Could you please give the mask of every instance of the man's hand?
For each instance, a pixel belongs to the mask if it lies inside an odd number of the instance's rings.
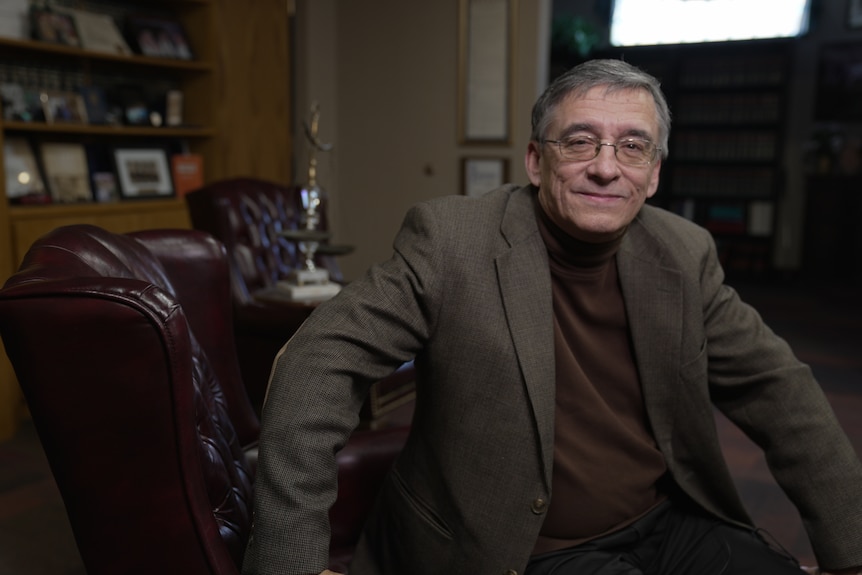
[[[857,575],[862,574],[862,567],[858,567],[839,570],[827,571],[822,571],[817,567],[804,567],[803,565],[802,570],[811,575]]]
[[[341,574],[333,571],[326,569],[328,570],[324,570],[320,575],[343,575]]]

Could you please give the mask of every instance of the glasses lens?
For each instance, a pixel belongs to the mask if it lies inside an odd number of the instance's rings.
[[[587,137],[576,137],[559,141],[560,152],[563,159],[577,161],[589,160],[595,157],[598,149],[599,141],[595,139]]]
[[[650,141],[639,139],[624,139],[616,143],[616,154],[619,161],[631,165],[641,165],[650,163],[653,159],[655,151],[655,147]]]

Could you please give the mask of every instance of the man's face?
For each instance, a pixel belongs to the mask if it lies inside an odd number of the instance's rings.
[[[571,236],[586,242],[601,242],[611,240],[622,234],[648,198],[654,195],[658,186],[661,158],[658,152],[651,164],[639,166],[626,165],[618,161],[612,146],[602,146],[597,157],[591,160],[569,161],[562,159],[557,144],[531,141],[524,161],[530,181],[539,188],[539,203],[548,217]],[[576,98],[569,96],[558,105],[544,138],[560,140],[576,135],[593,137],[605,143],[612,143],[625,138],[641,138],[658,143],[658,126],[655,105],[651,95],[646,90],[629,90],[606,93],[601,85]]]

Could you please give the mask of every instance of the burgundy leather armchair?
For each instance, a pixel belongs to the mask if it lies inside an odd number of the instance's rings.
[[[237,575],[250,529],[254,474],[254,451],[260,426],[241,382],[234,349],[228,265],[223,245],[204,232],[188,230],[155,230],[115,235],[95,226],[78,225],[59,228],[34,242],[18,271],[0,291],[0,334],[16,373],[64,503],[87,572],[94,575],[170,573]],[[339,497],[331,512],[333,567],[345,568],[378,484],[406,439],[406,428],[393,429],[357,432],[339,454]]]
[[[296,245],[278,234],[282,231],[301,227],[303,210],[299,186],[287,186],[252,178],[235,178],[214,182],[185,196],[193,226],[211,234],[225,244],[230,264],[235,320],[236,343],[240,366],[252,403],[258,411],[262,404],[272,365],[277,353],[314,308],[314,304],[256,298],[256,294],[271,291],[279,280],[284,279],[303,262]],[[407,363],[393,376],[375,383],[362,413],[363,427],[373,428],[410,423],[415,377],[412,363]],[[315,264],[328,270],[333,281],[343,282],[342,274],[333,256],[318,255]],[[319,207],[321,230],[328,230],[326,203]]]

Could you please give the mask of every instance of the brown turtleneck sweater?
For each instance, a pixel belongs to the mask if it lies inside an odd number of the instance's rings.
[[[666,498],[657,485],[667,466],[651,434],[632,351],[626,313],[614,259],[622,239],[608,243],[590,244],[575,240],[550,221],[539,208],[539,228],[548,250],[553,291],[556,374],[555,447],[551,504],[533,553],[541,553],[569,547],[617,530],[633,522]]]

